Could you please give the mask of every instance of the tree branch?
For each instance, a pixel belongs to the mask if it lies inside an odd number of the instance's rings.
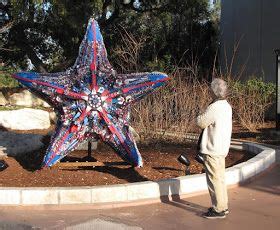
[[[14,21],[12,21],[8,23],[7,24],[0,28],[0,33],[3,33],[7,31],[14,25]]]
[[[149,6],[151,7],[146,6],[142,8],[140,7],[136,7],[134,4],[135,1],[133,0],[130,1],[130,3],[126,4],[122,1],[124,0],[115,0],[114,3],[114,9],[112,12],[112,14],[108,19],[106,18],[107,14],[107,7],[113,4],[113,1],[111,0],[105,0],[104,4],[103,2],[102,14],[101,18],[99,22],[101,26],[106,26],[110,24],[117,18],[118,18],[120,13],[121,9],[131,10],[135,11],[139,13],[150,12],[159,10],[164,9],[165,6],[166,8],[166,4],[164,4],[160,6]]]
[[[21,50],[23,50],[31,61],[32,63],[39,72],[47,73],[46,68],[44,64],[40,58],[37,55],[33,48],[29,43],[28,39],[27,39],[24,31],[24,27],[19,23],[12,29],[15,29],[17,32],[16,41]]]

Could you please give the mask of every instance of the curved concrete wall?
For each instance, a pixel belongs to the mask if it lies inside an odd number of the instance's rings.
[[[181,196],[191,195],[207,191],[207,188],[205,174],[198,174],[163,180],[155,182],[142,182],[116,185],[106,186],[80,187],[54,187],[18,188],[14,188],[0,187],[0,205],[44,205],[48,204],[52,205],[77,204],[94,204],[98,205],[103,204],[114,204],[134,202],[144,201],[148,199],[159,199],[164,196],[178,195]],[[266,169],[276,162],[276,150],[256,144],[250,143],[244,143],[236,141],[232,141],[232,148],[249,151],[258,154],[254,157],[247,161],[226,169],[226,179],[227,185],[231,185],[238,184],[248,179],[253,177]]]

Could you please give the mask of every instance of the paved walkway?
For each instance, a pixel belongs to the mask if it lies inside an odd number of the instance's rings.
[[[124,229],[131,230],[150,229],[155,230],[174,229],[179,230],[183,229],[232,230],[246,230],[250,229],[259,230],[276,230],[280,229],[280,165],[277,165],[257,178],[252,182],[240,187],[229,189],[230,213],[226,219],[214,220],[208,220],[200,217],[201,213],[205,211],[210,204],[208,194],[198,196],[181,200],[172,200],[159,203],[135,207],[117,208],[113,209],[97,210],[89,206],[79,207],[73,206],[65,210],[57,210],[47,207],[36,210],[36,207],[32,208],[16,208],[0,207],[0,229],[34,229],[38,228],[47,229],[93,229],[120,230]]]

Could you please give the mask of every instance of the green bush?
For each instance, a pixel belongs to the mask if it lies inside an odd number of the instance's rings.
[[[248,80],[246,82],[242,83],[239,81],[234,81],[233,84],[233,90],[236,92],[246,95],[254,93],[257,93],[264,101],[271,100],[275,100],[276,86],[276,85],[272,83],[268,83],[264,82],[262,78],[258,78],[253,76]]]
[[[17,81],[11,77],[11,74],[17,71],[14,68],[10,67],[2,66],[0,64],[0,88],[11,88],[18,87],[19,85],[18,81]]]
[[[276,93],[276,85],[272,83],[268,83],[264,82],[261,78],[253,77],[245,82],[235,81],[231,81],[231,90],[230,101],[233,106],[234,118],[236,120],[244,127],[251,131],[257,131],[258,128],[262,126],[265,120],[265,114],[271,105],[275,103]]]

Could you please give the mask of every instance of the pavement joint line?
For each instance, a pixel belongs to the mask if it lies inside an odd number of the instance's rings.
[[[13,206],[48,205],[65,205],[72,204],[104,206],[118,207],[131,205],[140,205],[148,200],[156,200],[160,201],[162,197],[176,195],[184,197],[199,195],[207,191],[207,187],[206,183],[205,174],[198,174],[194,175],[190,175],[174,178],[161,180],[154,182],[150,181],[146,182],[141,182],[113,185],[93,186],[75,187],[71,188],[67,187],[24,187],[0,187],[0,207],[9,205]],[[234,149],[243,149],[258,155],[246,161],[226,169],[226,180],[228,187],[241,184],[255,177],[276,163],[276,150],[258,143],[254,143],[243,141],[233,140],[231,148]],[[14,192],[12,198],[8,191]],[[63,193],[66,197],[62,198]]]

